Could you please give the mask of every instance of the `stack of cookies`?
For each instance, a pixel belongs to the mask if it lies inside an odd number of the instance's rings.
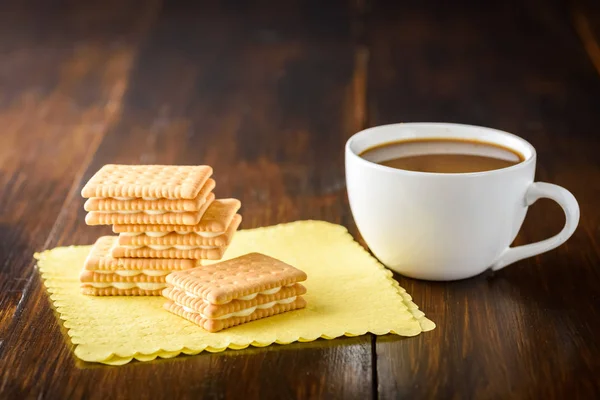
[[[85,204],[87,225],[113,225],[113,231],[120,236],[107,236],[99,238],[86,261],[80,277],[83,293],[91,295],[160,295],[162,289],[166,287],[166,278],[169,273],[193,268],[201,265],[201,260],[217,260],[221,259],[241,221],[241,216],[237,213],[241,203],[235,199],[216,199],[212,192],[216,182],[211,178],[212,168],[208,166],[104,165],[82,189],[82,196],[88,199]]]
[[[216,332],[240,324],[305,307],[307,302],[301,297],[306,291],[305,287],[299,283],[307,279],[307,274],[281,261],[259,253],[251,253],[240,257],[190,270],[174,272],[167,277],[168,286],[163,292],[163,296],[170,300],[163,306],[169,311],[193,322],[210,332]]]
[[[169,300],[165,305],[165,309],[198,325],[210,332],[216,332],[237,325],[263,318],[306,307],[306,301],[301,297],[307,289],[299,283],[307,279],[305,273],[277,259],[258,253],[251,253],[230,260],[190,270],[174,272],[167,277],[168,286],[162,293]]]

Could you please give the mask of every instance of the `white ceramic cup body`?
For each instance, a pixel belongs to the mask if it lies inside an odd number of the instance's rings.
[[[533,183],[536,161],[536,150],[526,141],[510,133],[488,128],[455,124],[419,123],[407,123],[374,127],[357,133],[348,140],[345,151],[347,188],[351,209],[359,231],[375,256],[389,268],[409,277],[430,280],[455,280],[475,276],[490,268],[499,269],[519,259],[546,251],[559,245],[571,235],[577,225],[579,213],[576,201],[568,191],[554,185],[538,186]],[[419,138],[449,138],[474,139],[514,149],[525,157],[524,161],[508,168],[475,173],[456,174],[415,172],[390,168],[363,159],[359,155],[368,148],[389,142]],[[534,245],[510,248],[524,220],[528,205],[540,197],[551,197],[565,209],[568,221],[561,234]],[[562,203],[557,197],[566,196]]]

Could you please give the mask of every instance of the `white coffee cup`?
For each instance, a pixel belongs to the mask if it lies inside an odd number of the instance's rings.
[[[364,130],[354,135],[347,141],[345,151],[347,188],[351,209],[358,228],[373,254],[389,268],[405,276],[428,280],[456,280],[475,276],[490,268],[497,270],[517,261],[551,250],[565,242],[573,233],[579,222],[579,206],[573,195],[561,186],[533,181],[536,162],[536,152],[532,145],[515,135],[494,129],[467,125],[436,123],[405,123],[380,126]],[[427,173],[396,169],[368,161],[359,155],[366,150],[385,143],[417,138],[447,138],[474,139],[510,148],[524,156],[524,161],[506,168],[476,173]],[[518,247],[509,247],[515,238],[524,220],[528,206],[540,198],[549,198],[561,205],[567,221],[561,232],[546,240]]]

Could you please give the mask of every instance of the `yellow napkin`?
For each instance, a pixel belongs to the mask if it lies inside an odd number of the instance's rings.
[[[224,258],[232,258],[251,252],[260,252],[282,260],[306,272],[309,280],[305,281],[307,308],[263,319],[215,333],[210,333],[187,321],[164,310],[162,297],[101,297],[85,296],[80,293],[78,275],[91,246],[61,247],[35,254],[46,287],[75,347],[75,355],[85,361],[117,365],[126,364],[134,358],[140,361],[149,361],[157,357],[170,358],[182,353],[197,354],[204,350],[215,352],[231,349],[242,349],[250,346],[266,346],[273,343],[286,344],[297,341],[306,342],[321,338],[330,339],[342,336],[357,336],[369,332],[379,335],[390,333],[406,336],[413,336],[436,327],[411,300],[411,296],[392,279],[392,274],[365,251],[342,226],[319,221],[300,221],[269,227],[238,231]]]

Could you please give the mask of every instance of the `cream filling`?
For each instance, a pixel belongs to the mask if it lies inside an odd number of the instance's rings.
[[[201,313],[199,313],[195,310],[178,303],[175,303],[182,307],[184,311],[189,313],[200,314],[201,317],[205,319],[220,320],[227,319],[233,317],[243,317],[248,316],[255,312],[258,309],[267,309],[272,307],[278,304],[290,304],[296,300],[296,296],[288,298],[263,304],[248,308],[235,312],[223,315],[219,317],[213,318],[208,317]]]
[[[126,236],[138,236],[144,234],[150,237],[163,237],[171,233],[176,233],[182,235],[190,234],[191,233],[204,237],[208,238],[220,236],[226,232],[196,232],[176,231],[174,232],[123,232],[119,235]]]
[[[119,201],[131,201],[129,200],[141,199],[138,197],[92,197],[92,198],[97,200],[108,199],[113,199]],[[151,197],[141,197],[142,200],[151,201],[159,200],[161,198]],[[172,199],[168,198],[164,198],[164,199],[169,200],[178,200],[174,198]]]
[[[143,273],[148,276],[164,276],[170,274],[171,271],[155,270],[142,270]]]
[[[132,249],[138,249],[143,247],[147,247],[156,250],[161,250],[174,249],[183,250],[204,249],[212,249],[219,248],[219,246],[199,246],[195,245],[191,246],[183,245],[144,245],[137,246],[129,245],[122,245],[123,248]]]
[[[277,293],[281,290],[282,287],[278,287],[260,292],[255,293],[245,296],[239,297],[238,300],[251,300],[255,298],[260,294],[265,295],[271,295]]]
[[[202,237],[210,238],[213,237],[219,236],[225,233],[226,232],[197,232],[191,231],[193,232],[179,231],[175,231],[175,233],[182,235],[193,233]]]
[[[126,289],[139,288],[145,290],[155,290],[162,289],[166,287],[166,283],[158,283],[136,282],[135,283],[129,282],[114,282],[106,283],[88,282],[84,282],[84,284],[89,285],[96,288],[104,288],[113,287],[119,289]]]
[[[295,283],[291,283],[282,287],[277,287],[263,291],[240,297],[234,300],[251,300],[257,297],[259,294],[264,295],[271,295],[277,293],[284,287],[291,287],[295,285]],[[189,297],[194,298],[199,298],[200,296],[195,295],[195,294],[185,290],[185,294]],[[213,304],[205,299],[202,300],[207,304]],[[231,300],[225,303],[221,303],[220,305],[224,304],[228,304]]]
[[[162,237],[167,235],[171,232],[145,232],[146,235],[150,237]],[[139,233],[138,235],[142,234],[143,233]]]
[[[149,270],[145,269],[143,270],[125,270],[111,271],[97,270],[92,272],[103,274],[111,274],[113,273],[117,275],[126,277],[131,276],[136,276],[142,274],[149,276],[163,276],[168,275],[171,271],[155,270]]]
[[[145,214],[152,215],[161,215],[169,211],[159,210],[145,210],[143,211]],[[171,212],[184,212],[182,211],[170,211]]]
[[[92,212],[107,214],[136,214],[141,213],[149,215],[161,215],[167,213],[184,213],[187,211],[174,210],[168,211],[160,210],[162,211],[152,210],[144,210],[128,211],[120,210],[118,211],[115,210],[111,211],[94,211]]]

